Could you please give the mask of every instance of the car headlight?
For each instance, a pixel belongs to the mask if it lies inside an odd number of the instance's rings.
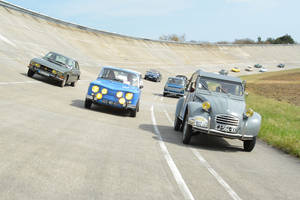
[[[133,97],[133,93],[126,93],[125,97],[127,100],[131,100]]]
[[[106,95],[108,92],[109,91],[105,88],[104,88],[101,90],[102,94]]]
[[[40,64],[36,63],[35,62],[35,65],[38,69],[40,66]]]
[[[203,102],[202,107],[202,109],[208,112],[210,110],[211,106],[209,102]]]
[[[99,87],[95,85],[92,87],[92,91],[95,93],[97,93],[99,91]]]
[[[120,91],[116,93],[116,95],[119,99],[120,98],[123,96],[123,92]],[[124,100],[125,100],[125,99],[124,98]]]
[[[208,121],[205,117],[201,116],[197,116],[190,118],[188,122],[188,124],[189,124],[193,126],[205,128],[209,127],[208,126]]]
[[[53,74],[57,74],[56,70],[53,69],[52,72]]]
[[[124,99],[123,97],[119,99],[119,103],[122,105],[125,104],[126,101],[125,98]]]
[[[245,113],[248,118],[253,116],[254,112],[253,109],[249,108],[250,109],[247,109],[246,113]]]
[[[102,94],[101,93],[97,93],[96,97],[98,100],[102,99]]]

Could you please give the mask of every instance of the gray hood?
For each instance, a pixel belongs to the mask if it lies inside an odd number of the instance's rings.
[[[242,96],[237,98],[231,96],[231,97],[225,94],[211,94],[207,95],[199,93],[195,95],[203,101],[208,101],[211,105],[212,113],[213,115],[222,114],[228,114],[241,118],[243,113],[244,113],[246,108],[246,104]]]
[[[70,71],[70,69],[66,67],[59,65],[55,63],[50,62],[42,58],[35,58],[31,60],[33,61],[49,68],[54,69],[57,71],[59,71],[63,73],[69,71]]]

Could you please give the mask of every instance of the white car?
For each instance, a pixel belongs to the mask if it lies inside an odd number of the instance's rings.
[[[263,67],[261,68],[260,68],[259,72],[267,72],[269,70]]]
[[[246,66],[248,67],[244,70],[249,71],[253,71],[253,67],[251,66]]]

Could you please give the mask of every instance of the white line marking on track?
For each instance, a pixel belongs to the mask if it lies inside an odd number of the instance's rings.
[[[198,158],[202,165],[206,167],[207,169],[216,179],[225,189],[234,200],[241,200],[241,199],[235,192],[227,183],[209,164],[202,156],[197,150],[193,149],[191,149],[195,156]]]
[[[0,33],[0,39],[8,44],[10,44],[12,46],[16,47],[16,45],[12,42],[2,35]]]
[[[212,174],[221,185],[229,194],[234,200],[241,200],[241,199],[235,192],[227,183],[209,164],[204,158],[197,150],[193,149],[191,149],[191,150],[196,157],[198,158],[202,165],[206,167],[208,171]],[[170,123],[170,124],[174,124],[166,110],[165,108],[164,110],[163,110],[167,118]]]
[[[165,158],[177,183],[179,188],[183,195],[185,199],[194,200],[194,198],[188,187],[185,182],[180,172],[177,167],[168,151],[168,150],[161,136],[159,129],[158,129],[154,113],[154,107],[152,104],[151,109],[151,116],[154,129],[156,134],[159,139],[159,144]]]

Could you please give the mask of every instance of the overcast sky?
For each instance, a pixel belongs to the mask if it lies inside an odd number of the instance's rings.
[[[187,40],[206,41],[210,42],[225,41],[234,41],[234,39],[248,38],[256,40],[259,35],[264,40],[268,37],[275,38],[287,34],[291,35],[297,42],[300,42],[300,0],[148,0],[146,1],[138,0],[53,0],[49,1],[41,0],[6,0],[6,1],[28,9],[70,22],[102,30],[126,35],[153,39],[157,39],[164,34],[176,34],[180,35],[185,34]]]

